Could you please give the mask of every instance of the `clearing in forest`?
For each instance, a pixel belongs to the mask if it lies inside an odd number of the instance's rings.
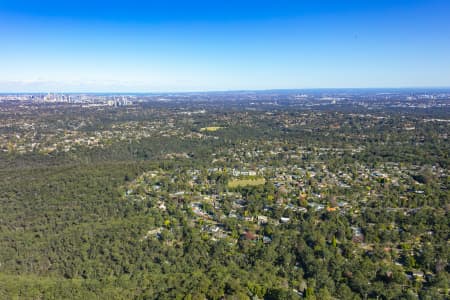
[[[233,188],[249,186],[256,186],[265,184],[266,180],[263,178],[255,178],[251,179],[235,179],[231,180],[228,182],[228,186],[229,188]]]

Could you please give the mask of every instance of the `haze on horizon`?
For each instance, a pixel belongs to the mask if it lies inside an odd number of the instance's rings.
[[[450,87],[450,2],[442,0],[316,1],[235,1],[97,1],[11,0],[0,2],[0,34],[2,46],[0,50],[0,92],[128,92],[321,88],[422,87]]]

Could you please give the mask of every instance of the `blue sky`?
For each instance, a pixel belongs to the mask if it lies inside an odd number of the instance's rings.
[[[245,0],[173,1],[96,1],[0,0],[0,92],[54,92],[110,91],[134,92],[295,88],[373,87],[450,87],[450,1],[422,0],[325,1]]]

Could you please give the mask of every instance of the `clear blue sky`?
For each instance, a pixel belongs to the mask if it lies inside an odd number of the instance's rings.
[[[0,92],[21,91],[122,91],[127,92],[297,88],[346,87],[450,87],[450,0],[377,0],[341,1],[263,0],[153,1],[39,0],[0,0]]]

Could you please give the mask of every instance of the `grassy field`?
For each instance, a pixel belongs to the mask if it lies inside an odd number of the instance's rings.
[[[264,178],[256,178],[252,179],[234,179],[229,181],[228,183],[228,187],[231,188],[250,186],[256,186],[265,184],[265,182],[266,182]]]
[[[214,132],[224,127],[214,126],[216,127],[204,127],[199,130],[201,131]]]

